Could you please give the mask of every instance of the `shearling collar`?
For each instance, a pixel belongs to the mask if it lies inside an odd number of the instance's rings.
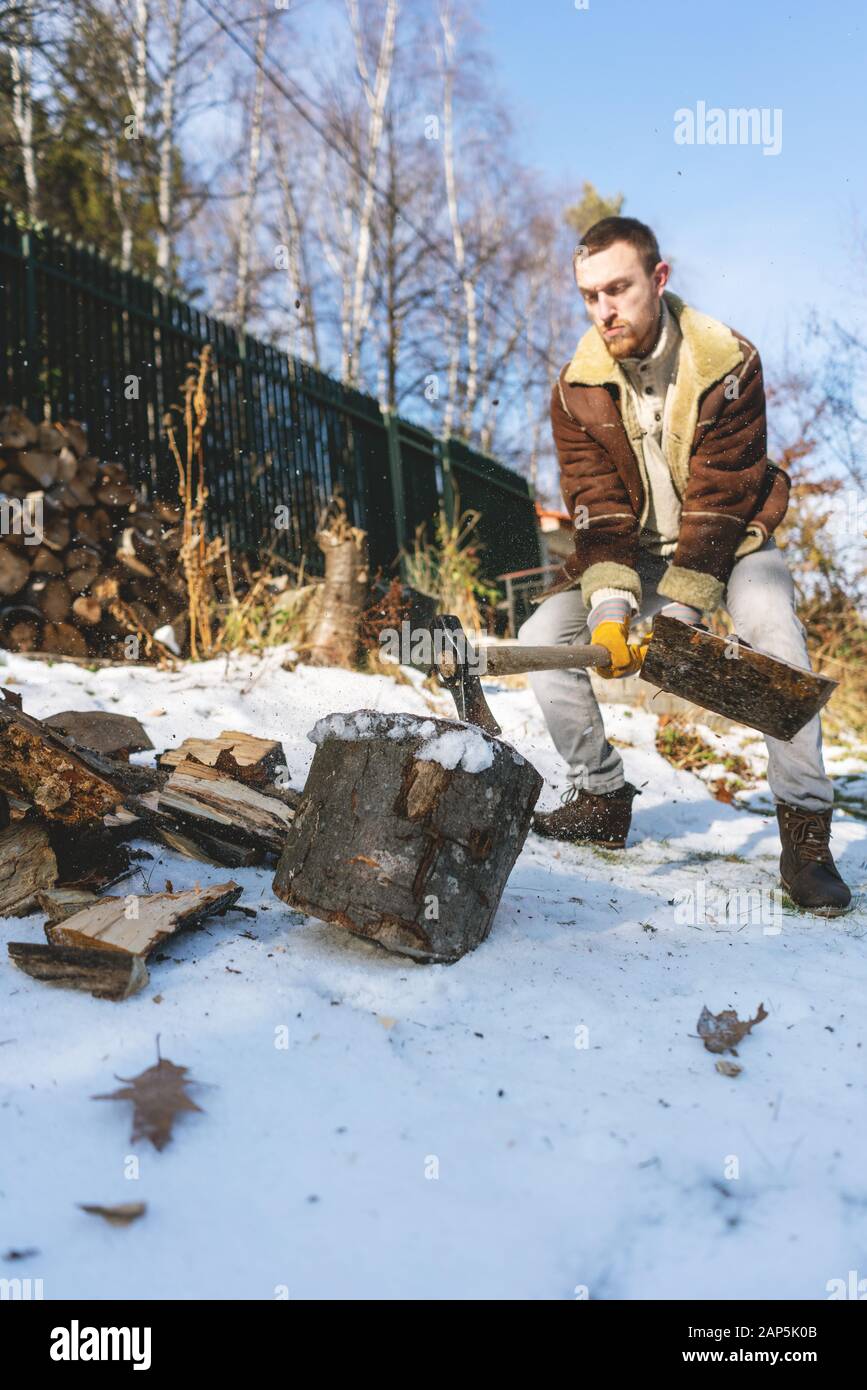
[[[663,299],[677,320],[683,339],[681,354],[691,358],[692,374],[701,391],[714,384],[742,360],[741,348],[735,336],[727,326],[689,306],[671,292],[665,290]],[[595,327],[591,327],[581,339],[563,378],[566,384],[595,385],[614,384],[622,386],[622,375],[619,363],[610,355],[601,336]]]

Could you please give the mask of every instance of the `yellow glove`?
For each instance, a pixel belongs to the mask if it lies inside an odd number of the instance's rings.
[[[607,679],[616,679],[632,675],[640,669],[649,646],[649,640],[641,644],[628,644],[630,621],[628,616],[619,622],[609,620],[600,622],[592,631],[591,641],[608,649],[611,659],[609,665],[596,668],[598,674]]]

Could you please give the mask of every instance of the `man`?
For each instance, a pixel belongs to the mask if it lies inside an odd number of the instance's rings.
[[[665,289],[670,273],[651,229],[633,218],[608,217],[589,229],[575,253],[574,274],[592,324],[552,389],[551,414],[563,496],[574,525],[575,552],[518,636],[529,644],[601,643],[610,653],[610,664],[598,673],[612,680],[638,671],[644,651],[628,639],[632,619],[663,612],[695,625],[724,602],[739,638],[775,656],[808,668],[805,633],[794,609],[794,583],[772,536],[787,510],[789,478],[766,457],[765,397],[759,353],[742,335],[687,305]],[[556,747],[567,763],[569,785],[561,809],[534,817],[538,834],[622,848],[629,830],[635,787],[625,782],[621,758],[606,738],[598,705],[585,672],[548,671],[529,677]],[[814,718],[790,743],[768,738],[768,781],[776,802],[782,849],[780,868],[783,885],[794,903],[825,915],[845,910],[852,896],[837,870],[829,847],[833,792],[822,763],[820,719]]]

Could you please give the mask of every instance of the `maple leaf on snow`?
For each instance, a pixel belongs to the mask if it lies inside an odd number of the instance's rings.
[[[201,1109],[188,1095],[185,1088],[191,1083],[186,1080],[187,1067],[177,1065],[158,1055],[158,1063],[133,1078],[116,1078],[126,1084],[114,1092],[90,1097],[99,1100],[131,1100],[134,1108],[131,1143],[141,1138],[149,1139],[156,1149],[161,1151],[172,1137],[172,1128],[177,1115],[185,1111],[196,1111],[202,1113]]]
[[[705,1005],[699,1018],[697,1026],[698,1035],[703,1039],[705,1048],[712,1053],[722,1053],[730,1050],[737,1057],[736,1047],[755,1025],[769,1016],[760,1002],[755,1019],[740,1021],[735,1010],[726,1010],[717,1015],[712,1014]]]

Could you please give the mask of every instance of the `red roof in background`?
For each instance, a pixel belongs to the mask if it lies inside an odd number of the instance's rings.
[[[536,502],[535,509],[538,519],[554,519],[567,529],[571,529],[571,524],[569,516],[567,512],[561,509],[547,508]]]

